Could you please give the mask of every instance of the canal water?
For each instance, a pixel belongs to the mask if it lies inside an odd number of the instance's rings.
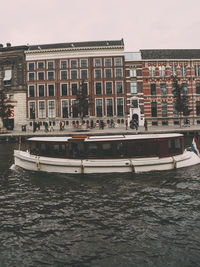
[[[164,172],[154,172],[146,174],[119,174],[79,176],[37,173],[21,170],[13,171],[9,169],[13,162],[13,149],[18,145],[10,143],[0,144],[0,266],[95,266],[110,267],[121,266],[200,266],[200,166],[195,166],[184,169],[175,170]]]

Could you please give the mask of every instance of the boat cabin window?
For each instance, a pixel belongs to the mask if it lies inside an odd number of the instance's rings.
[[[51,153],[51,147],[49,143],[41,143],[40,150],[40,154],[42,155],[49,156]]]
[[[83,152],[85,151],[84,147],[84,143],[82,142],[71,142],[69,145],[69,157],[72,158],[84,158],[85,153]]]
[[[37,142],[31,142],[30,145],[30,153],[34,155],[39,155],[40,149],[40,144]]]
[[[53,148],[52,146],[53,150],[53,154],[57,156],[65,156],[66,154],[66,148],[65,144],[53,144]]]
[[[106,157],[104,158],[108,157],[111,157],[113,154],[113,150],[112,143],[108,142],[104,142],[106,143],[101,143],[100,146],[100,151],[101,157]]]
[[[169,153],[180,153],[182,150],[181,140],[179,139],[170,139],[172,140],[168,140],[168,145]]]
[[[123,142],[118,143],[116,145],[116,149],[117,155],[118,157],[122,157],[122,158],[126,156],[127,156],[127,143]]]
[[[98,158],[97,154],[98,156],[98,147],[97,143],[88,143],[87,146],[88,157],[95,157],[96,156]]]

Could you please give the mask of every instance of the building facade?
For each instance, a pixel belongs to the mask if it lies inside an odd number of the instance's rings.
[[[58,129],[61,121],[67,126],[77,125],[81,123],[75,104],[77,92],[82,85],[87,92],[89,100],[89,107],[88,111],[83,120],[92,126],[102,120],[107,124],[114,122],[120,124],[124,123],[127,114],[126,105],[125,63],[124,58],[124,44],[123,39],[116,41],[105,41],[89,42],[73,43],[53,44],[30,46],[26,52],[27,78],[27,115],[29,128],[36,121],[42,124],[46,123]]]
[[[6,120],[6,127],[11,130],[14,129],[20,129],[23,124],[26,124],[26,93],[27,89],[26,84],[26,75],[25,56],[24,52],[27,48],[27,46],[13,46],[9,43],[7,43],[7,46],[0,45],[0,90],[3,90],[7,99],[7,105],[12,106],[9,110],[8,120]]]
[[[155,126],[178,125],[180,122],[178,117],[178,113],[175,107],[173,91],[173,83],[175,77],[177,79],[179,84],[183,86],[184,93],[189,96],[189,108],[193,111],[187,116],[183,116],[183,120],[190,124],[200,124],[200,50],[196,49],[186,50],[178,50],[173,49],[169,50],[141,50],[142,64],[143,91],[144,97],[144,114],[149,126]]]

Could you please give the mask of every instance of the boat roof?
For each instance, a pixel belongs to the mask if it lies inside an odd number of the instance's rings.
[[[175,133],[169,133],[165,134],[146,134],[126,135],[120,135],[94,136],[82,136],[84,137],[80,138],[86,142],[103,141],[114,141],[130,140],[136,140],[147,139],[164,138],[168,138],[179,137],[183,136],[183,134]],[[70,140],[70,139],[75,140],[79,140],[81,139],[77,136],[73,138],[73,137],[63,137],[57,136],[59,137],[54,136],[56,137],[34,137],[27,139],[30,141],[49,142],[66,142]]]

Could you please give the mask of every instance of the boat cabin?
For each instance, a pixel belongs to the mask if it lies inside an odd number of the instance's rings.
[[[184,137],[180,134],[155,134],[149,135],[127,135],[105,136],[87,136],[81,135],[70,137],[34,137],[29,139],[29,148],[30,154],[48,157],[60,158],[79,159],[95,159],[134,158],[155,157],[159,157],[159,158],[178,155],[183,153],[184,149]]]

